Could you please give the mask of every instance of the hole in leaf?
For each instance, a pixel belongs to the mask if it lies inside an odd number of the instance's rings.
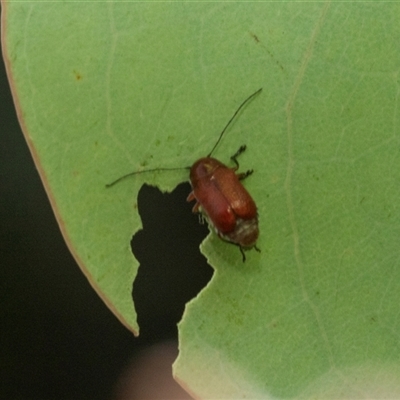
[[[137,276],[133,285],[133,297],[137,313],[141,336],[151,342],[156,342],[170,338],[177,338],[177,324],[181,319],[186,303],[193,298],[207,285],[213,274],[213,269],[208,265],[204,256],[200,253],[199,245],[209,232],[206,224],[199,224],[198,216],[190,211],[193,206],[185,201],[191,189],[188,182],[180,185],[171,193],[163,193],[157,188],[145,185],[140,189],[138,197],[138,206],[143,228],[133,236],[131,244],[134,253],[140,264]]]

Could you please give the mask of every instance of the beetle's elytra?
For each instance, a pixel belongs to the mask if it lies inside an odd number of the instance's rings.
[[[237,173],[239,166],[237,158],[247,148],[244,144],[230,159],[235,163],[235,167],[229,167],[211,156],[221,139],[230,124],[245,104],[263,90],[259,89],[245,100],[238,108],[226,125],[210,153],[205,157],[199,159],[190,167],[183,167],[190,170],[190,182],[193,189],[186,201],[196,201],[192,212],[202,212],[213,227],[220,238],[239,247],[242,254],[243,261],[245,261],[245,250],[253,248],[260,252],[256,245],[259,234],[257,207],[253,199],[240,181],[252,174],[252,170],[242,173]],[[183,168],[158,168],[149,170],[135,171],[124,176],[105,186],[109,187],[132,175],[145,172],[164,170],[174,170]]]
[[[255,247],[259,234],[257,208],[255,202],[239,180],[251,174],[251,170],[244,174],[237,174],[238,165],[236,159],[237,155],[244,151],[245,147],[243,145],[236,155],[231,158],[236,161],[236,167],[230,168],[216,159],[211,157],[202,158],[195,162],[190,170],[190,179],[192,190],[187,199],[189,201],[197,200],[193,208],[193,212],[197,212],[201,211],[205,214],[220,238],[228,242],[238,245],[241,250],[244,261],[245,257],[243,250]]]

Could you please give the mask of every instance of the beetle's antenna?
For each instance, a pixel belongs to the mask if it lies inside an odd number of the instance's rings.
[[[178,168],[157,168],[144,170],[132,172],[122,176],[119,178],[110,183],[105,185],[107,189],[113,186],[126,178],[127,178],[134,175],[143,173],[159,171],[170,171],[175,170],[190,169],[190,167],[180,167]]]
[[[262,88],[261,88],[255,92],[251,95],[245,100],[243,102],[238,108],[228,122],[222,131],[217,141],[211,151],[207,156],[208,157],[210,157],[213,152],[218,145],[222,138],[225,132],[229,126],[236,116],[247,102],[251,100],[251,99],[262,91]]]
[[[206,157],[210,157],[218,145],[227,129],[237,115],[247,102],[248,102],[254,97],[262,91],[262,88],[261,88],[255,92],[246,99],[242,103],[235,112],[226,125],[222,131],[217,141],[211,151]],[[185,169],[189,169],[192,167],[180,167],[178,168],[158,168],[150,169],[139,171],[132,172],[122,176],[110,183],[105,185],[107,188],[111,187],[125,179],[131,176],[138,174],[150,172],[161,171],[169,171]]]

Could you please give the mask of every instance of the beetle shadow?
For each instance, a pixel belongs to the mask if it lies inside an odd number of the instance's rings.
[[[209,232],[207,224],[201,225],[198,220],[198,216],[191,212],[192,205],[186,202],[187,195],[192,191],[188,182],[180,185],[171,193],[162,193],[158,188],[146,185],[142,186],[138,195],[138,207],[142,222],[143,228],[134,235],[131,242],[132,251],[140,264],[137,275],[133,284],[133,298],[138,317],[141,337],[147,341],[156,342],[171,338],[177,338],[177,324],[181,319],[186,303],[196,296],[209,282],[213,274],[213,269],[208,265],[205,257],[200,253],[199,246]]]

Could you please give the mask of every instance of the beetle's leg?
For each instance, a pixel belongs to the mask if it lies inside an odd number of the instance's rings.
[[[198,215],[199,223],[202,225],[204,225],[205,221],[205,217],[204,217],[203,213],[199,212]]]
[[[231,155],[231,160],[235,163],[236,167],[233,169],[236,170],[239,168],[239,164],[237,160],[237,157],[241,154],[246,150],[246,145],[242,145],[238,150],[232,157]]]
[[[232,169],[235,171],[239,169],[239,164],[236,158],[246,150],[246,145],[242,145],[238,150],[232,157],[231,155],[231,159],[236,165],[237,166]],[[253,170],[252,170],[245,171],[247,172],[237,174],[237,175],[240,181],[244,179],[253,173]]]
[[[193,206],[192,211],[194,213],[199,213],[200,203],[196,201],[196,204]],[[187,202],[192,202],[190,201],[196,200],[195,196],[193,192],[193,191],[188,195],[187,200]]]
[[[200,209],[200,203],[197,202],[193,207],[192,210],[193,213],[198,213],[200,212],[199,207]]]
[[[242,255],[242,261],[245,262],[246,260],[245,252],[244,251],[243,247],[239,245],[240,246],[238,246]]]
[[[253,170],[249,170],[243,173],[240,173],[236,174],[239,180],[242,180],[246,178],[251,175],[254,171]]]
[[[187,202],[191,202],[191,201],[195,200],[195,196],[193,190],[188,196],[186,200]]]
[[[241,252],[242,256],[242,261],[244,262],[246,261],[245,250],[242,246],[238,245],[239,248]],[[250,248],[252,249],[254,248],[257,252],[261,252],[261,250],[255,245]]]

